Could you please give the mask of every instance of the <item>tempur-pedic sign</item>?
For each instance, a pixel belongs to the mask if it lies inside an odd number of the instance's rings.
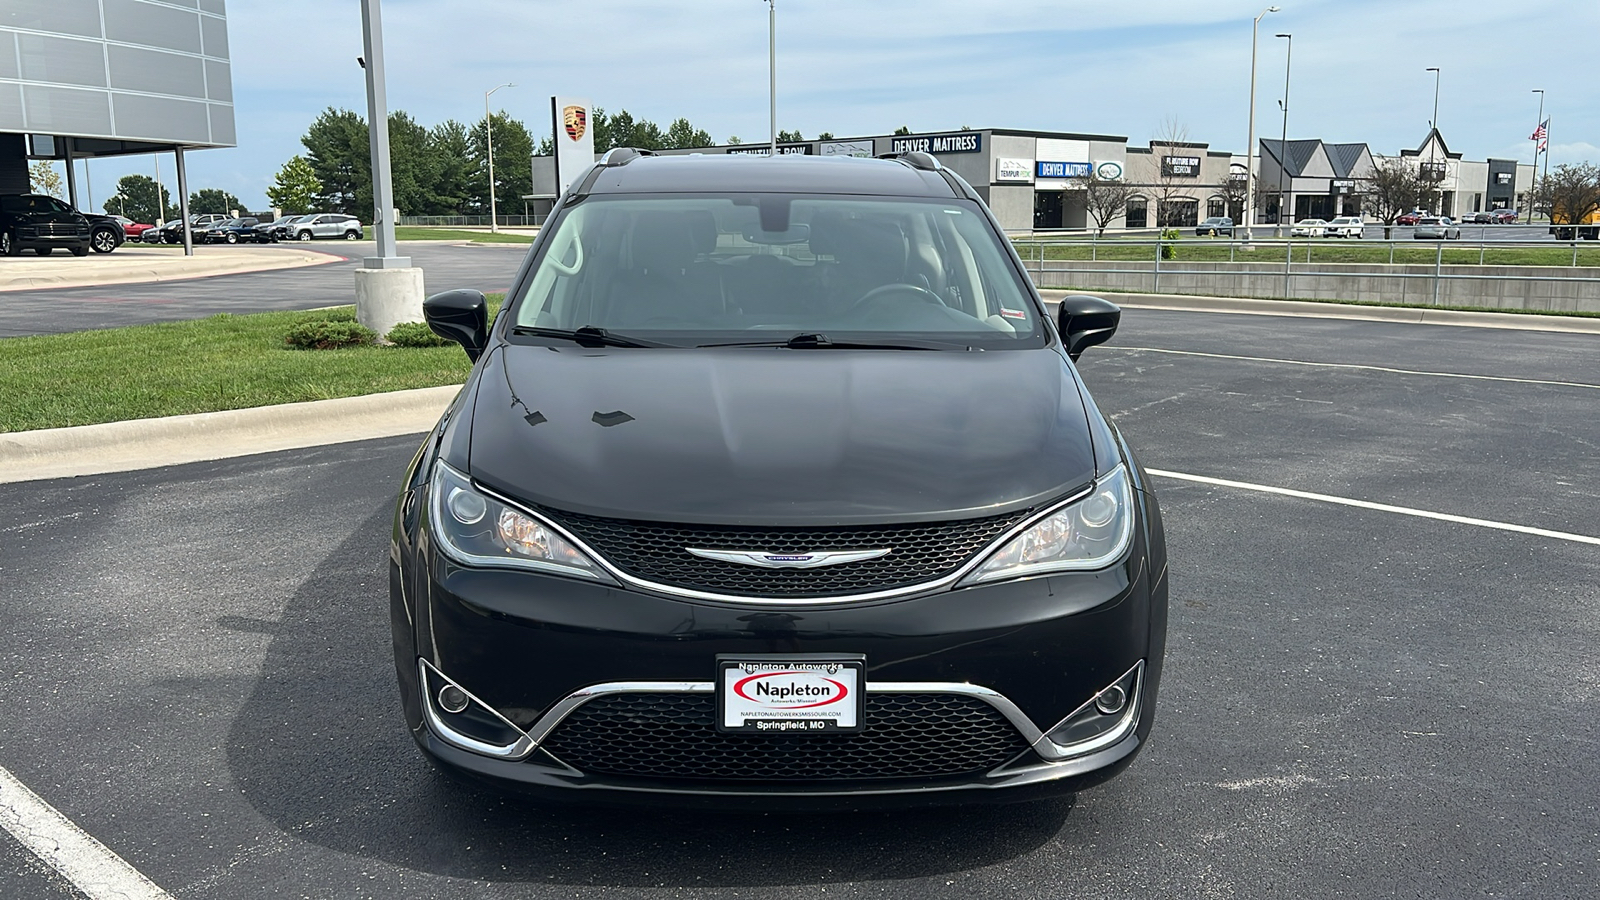
[[[894,137],[892,143],[892,152],[897,154],[909,152],[942,153],[957,153],[980,152],[982,148],[981,132],[961,132],[953,134],[922,136]]]

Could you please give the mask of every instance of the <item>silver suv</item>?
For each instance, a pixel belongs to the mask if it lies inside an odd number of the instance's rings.
[[[362,223],[356,217],[343,214],[326,213],[303,217],[291,226],[287,237],[301,241],[309,241],[315,239],[333,239],[360,240],[364,235]]]

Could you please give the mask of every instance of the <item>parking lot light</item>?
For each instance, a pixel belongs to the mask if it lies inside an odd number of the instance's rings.
[[[491,89],[485,93],[485,123],[488,158],[489,196],[491,207],[491,233],[498,233],[496,198],[494,178],[494,166],[492,140],[492,119],[489,99],[491,95],[502,88],[515,87],[515,83],[506,83]]]
[[[1257,39],[1260,20],[1267,14],[1279,11],[1279,6],[1270,6],[1254,19],[1252,29],[1252,44],[1249,113],[1248,118],[1248,138],[1246,150],[1247,163],[1244,226],[1244,240],[1247,247],[1251,238],[1253,218],[1255,138],[1254,124],[1257,60]]]

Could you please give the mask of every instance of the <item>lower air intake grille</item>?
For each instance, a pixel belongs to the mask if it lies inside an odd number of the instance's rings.
[[[1015,728],[988,703],[960,694],[868,694],[863,732],[836,735],[732,734],[719,732],[715,726],[715,696],[710,693],[647,693],[602,697],[585,704],[563,721],[541,746],[570,766],[594,775],[709,781],[752,781],[863,780],[945,777],[976,774],[998,767],[1029,747]]]

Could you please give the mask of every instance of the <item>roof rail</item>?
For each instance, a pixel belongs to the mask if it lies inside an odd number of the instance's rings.
[[[652,150],[629,147],[615,147],[605,152],[597,163],[603,167],[623,166],[640,157],[656,155]]]
[[[938,171],[943,168],[940,162],[931,154],[921,151],[909,151],[900,153],[893,153],[881,155],[877,158],[895,160],[907,165],[912,168],[927,171]]]

